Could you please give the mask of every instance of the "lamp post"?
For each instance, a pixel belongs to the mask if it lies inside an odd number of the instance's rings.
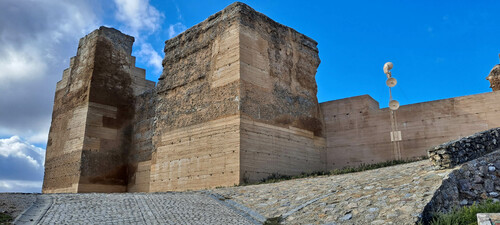
[[[401,142],[402,140],[401,131],[398,130],[397,121],[396,111],[399,107],[399,101],[392,99],[392,92],[391,88],[397,84],[397,79],[393,78],[390,70],[394,67],[392,62],[385,62],[383,69],[387,77],[386,84],[389,88],[389,106],[391,125],[391,130],[390,134],[391,138],[391,142],[393,143],[393,147],[394,155],[396,160],[401,160]]]

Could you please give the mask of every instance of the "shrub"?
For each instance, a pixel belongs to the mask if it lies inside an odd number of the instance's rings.
[[[500,213],[500,202],[493,202],[490,198],[489,200],[482,202],[478,204],[474,203],[472,206],[466,206],[461,208],[457,208],[448,213],[439,213],[434,216],[430,223],[432,225],[466,225],[477,224],[477,218],[476,213]]]
[[[0,212],[0,224],[9,224],[10,221],[11,223],[13,219],[10,215],[3,213]]]

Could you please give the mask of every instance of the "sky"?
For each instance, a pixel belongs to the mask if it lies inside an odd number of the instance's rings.
[[[395,64],[391,74],[399,81],[393,89],[393,97],[403,105],[492,91],[485,79],[492,67],[499,63],[500,43],[500,0],[470,1],[451,0],[435,1],[384,1],[358,0],[346,1],[242,0],[248,5],[278,22],[317,40],[321,62],[316,75],[318,86],[318,98],[320,102],[368,94],[380,103],[380,107],[387,107],[389,99],[382,65],[389,60]],[[105,0],[0,0],[0,192],[40,192],[43,178],[43,167],[56,83],[61,79],[63,70],[69,66],[69,59],[76,54],[79,39],[102,25],[116,28],[136,38],[132,55],[137,57],[136,67],[146,68],[147,79],[156,81],[161,74],[164,42],[226,7],[234,1],[218,0],[195,1],[191,0]]]

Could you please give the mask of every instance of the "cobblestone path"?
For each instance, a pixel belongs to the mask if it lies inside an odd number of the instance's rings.
[[[184,192],[186,193],[132,194],[52,194],[40,195],[37,203],[43,202],[42,204],[34,206],[36,212],[26,212],[15,224],[130,224],[254,224],[258,223],[221,203],[209,195],[204,193]]]
[[[36,195],[37,202],[19,217],[15,224],[190,224],[262,224],[267,218],[282,217],[285,224],[414,224],[419,218],[425,206],[451,170],[434,171],[429,160],[417,162],[350,174],[299,179],[269,184],[222,188],[204,191],[190,192],[104,194],[52,194]]]
[[[255,185],[217,189],[212,191],[224,197],[243,204],[265,217],[269,218],[281,216],[286,224],[415,224],[421,215],[425,206],[431,199],[434,193],[440,186],[444,177],[448,175],[451,170],[445,170],[435,171],[428,160],[356,173],[333,176],[299,179],[270,184]]]

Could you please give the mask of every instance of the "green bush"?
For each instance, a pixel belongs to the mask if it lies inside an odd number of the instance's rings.
[[[474,205],[455,209],[448,213],[439,213],[435,215],[431,221],[430,225],[466,225],[477,224],[477,218],[476,213],[500,213],[500,202],[494,202],[489,199],[489,200],[482,202],[478,204],[472,204]]]
[[[282,224],[283,219],[280,215],[279,217],[269,218],[265,221],[263,225],[278,225]]]
[[[10,215],[6,214],[0,212],[0,224],[9,224],[9,221],[10,223],[13,219]]]

